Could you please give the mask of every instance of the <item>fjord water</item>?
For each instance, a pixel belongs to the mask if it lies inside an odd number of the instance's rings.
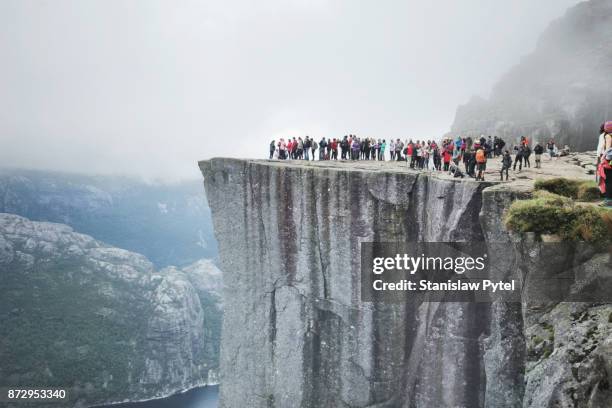
[[[219,386],[207,386],[195,388],[186,392],[177,394],[164,398],[141,402],[125,403],[110,405],[99,408],[214,408],[218,407],[219,393]]]

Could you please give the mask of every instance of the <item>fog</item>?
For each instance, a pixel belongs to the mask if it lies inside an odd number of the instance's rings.
[[[578,0],[464,0],[380,1],[272,0],[166,1],[144,0],[50,1],[0,0],[0,165],[92,173],[121,173],[166,180],[198,177],[197,160],[217,156],[266,158],[270,140],[290,136],[338,137],[348,133],[384,138],[438,138],[450,128],[457,105],[465,102],[475,93],[486,97],[495,80],[534,48],[539,34]]]

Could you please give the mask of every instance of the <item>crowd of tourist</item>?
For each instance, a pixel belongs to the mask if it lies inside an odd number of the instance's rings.
[[[569,146],[558,149],[553,138],[543,145],[537,142],[533,146],[526,137],[522,136],[518,142],[510,148],[502,138],[489,136],[474,140],[470,137],[443,138],[439,143],[433,140],[421,140],[381,139],[362,137],[350,134],[340,138],[322,138],[318,141],[308,136],[276,140],[272,140],[269,147],[269,158],[283,160],[344,160],[405,161],[408,167],[419,170],[443,171],[462,178],[467,175],[483,182],[488,159],[501,158],[500,180],[509,180],[509,169],[520,172],[524,167],[531,168],[531,155],[534,154],[534,168],[541,168],[543,154],[547,153],[550,160],[569,154]],[[605,205],[612,206],[612,176],[611,172],[612,150],[612,120],[601,125],[598,151],[598,168],[597,173],[599,186],[606,198]]]
[[[282,139],[270,142],[269,158],[285,160],[351,160],[406,161],[408,166],[414,169],[452,172],[456,177],[465,177],[464,172],[459,168],[462,163],[466,174],[479,180],[483,180],[486,167],[486,159],[501,156],[506,143],[502,138],[494,137],[482,137],[474,142],[471,138],[445,138],[439,143],[432,140],[414,140],[389,139],[361,138],[351,134],[340,138],[327,139],[323,137],[318,142],[308,136],[291,138],[286,141]],[[521,171],[524,161],[526,166],[530,166],[529,158],[531,151],[524,137],[516,148],[515,170],[517,162]],[[535,163],[539,166],[539,155]]]

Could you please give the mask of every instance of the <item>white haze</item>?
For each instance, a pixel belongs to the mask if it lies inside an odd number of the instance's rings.
[[[209,1],[93,0],[0,0],[0,165],[93,173],[122,173],[169,180],[197,177],[196,160],[215,156],[266,157],[270,139],[302,135],[338,137],[347,133],[379,137],[437,138],[450,128],[457,105],[465,102],[474,94],[486,95],[495,80],[534,48],[539,34],[577,0],[424,0],[420,1],[230,0]]]

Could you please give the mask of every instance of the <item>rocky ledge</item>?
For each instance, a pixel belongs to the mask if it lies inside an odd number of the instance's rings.
[[[521,240],[505,230],[502,220],[505,208],[516,199],[529,195],[534,179],[564,175],[587,178],[586,170],[564,158],[543,163],[543,169],[529,169],[516,174],[511,182],[497,183],[497,159],[490,161],[487,183],[407,169],[405,163],[373,162],[287,162],[220,158],[200,162],[219,247],[225,282],[223,334],[221,356],[221,407],[503,407],[582,406],[603,407],[610,398],[610,305],[572,304],[555,302],[544,305],[521,303],[437,303],[409,300],[401,304],[362,302],[360,294],[360,242],[454,241],[485,242],[496,254],[500,279],[523,274],[515,260],[528,257]],[[609,272],[609,255],[597,265]]]

